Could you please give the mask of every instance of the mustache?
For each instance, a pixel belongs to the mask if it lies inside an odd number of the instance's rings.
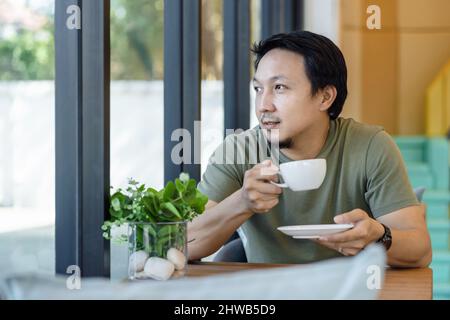
[[[262,114],[261,115],[259,121],[262,122],[266,121],[275,122],[281,122],[281,119],[277,118],[278,117],[273,117],[264,113]]]

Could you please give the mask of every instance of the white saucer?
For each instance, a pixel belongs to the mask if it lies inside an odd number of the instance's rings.
[[[316,239],[322,236],[327,235],[338,233],[349,229],[353,228],[353,224],[321,224],[317,225],[304,225],[284,226],[276,228],[287,235],[291,236],[296,239]]]

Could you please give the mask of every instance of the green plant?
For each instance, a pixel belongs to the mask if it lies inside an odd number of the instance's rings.
[[[142,224],[137,226],[138,229],[136,234],[137,250],[145,249],[148,252],[155,250],[158,255],[162,254],[164,242],[169,242],[180,237],[180,233],[176,226],[170,224],[160,227],[156,227],[156,223],[167,222],[175,222],[190,221],[195,217],[203,213],[208,200],[207,196],[201,193],[196,187],[196,180],[190,179],[188,174],[183,173],[174,181],[169,181],[164,188],[158,191],[152,188],[147,188],[142,184],[132,179],[129,180],[129,185],[125,191],[120,188],[111,195],[109,211],[111,218],[102,225],[103,235],[106,239],[111,239],[111,229],[115,226],[120,226],[124,224]],[[153,238],[158,238],[158,242],[155,243],[155,248],[147,248],[143,240],[144,232]],[[127,240],[119,237],[118,241]]]

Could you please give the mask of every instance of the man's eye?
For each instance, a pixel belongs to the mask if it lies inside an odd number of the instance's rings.
[[[260,92],[261,90],[261,88],[259,87],[254,87],[255,92]]]
[[[281,90],[287,88],[283,85],[278,84],[278,85],[275,86],[275,90]]]

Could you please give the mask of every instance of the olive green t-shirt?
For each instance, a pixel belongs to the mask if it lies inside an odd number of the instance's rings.
[[[285,188],[279,198],[279,203],[266,214],[255,214],[238,229],[249,262],[281,263],[307,263],[340,256],[338,252],[324,247],[309,240],[294,239],[277,230],[279,226],[311,224],[327,224],[334,223],[333,216],[359,208],[375,218],[418,203],[409,181],[401,155],[394,141],[381,127],[362,124],[350,119],[339,118],[331,121],[327,139],[317,158],[325,158],[327,169],[325,178],[319,189],[298,192]],[[211,156],[208,166],[198,186],[199,190],[208,196],[211,201],[220,202],[242,187],[245,172],[256,164],[272,157],[261,130],[259,126],[239,134],[229,135]],[[278,150],[280,164],[291,160]],[[258,141],[257,148],[247,141]]]

